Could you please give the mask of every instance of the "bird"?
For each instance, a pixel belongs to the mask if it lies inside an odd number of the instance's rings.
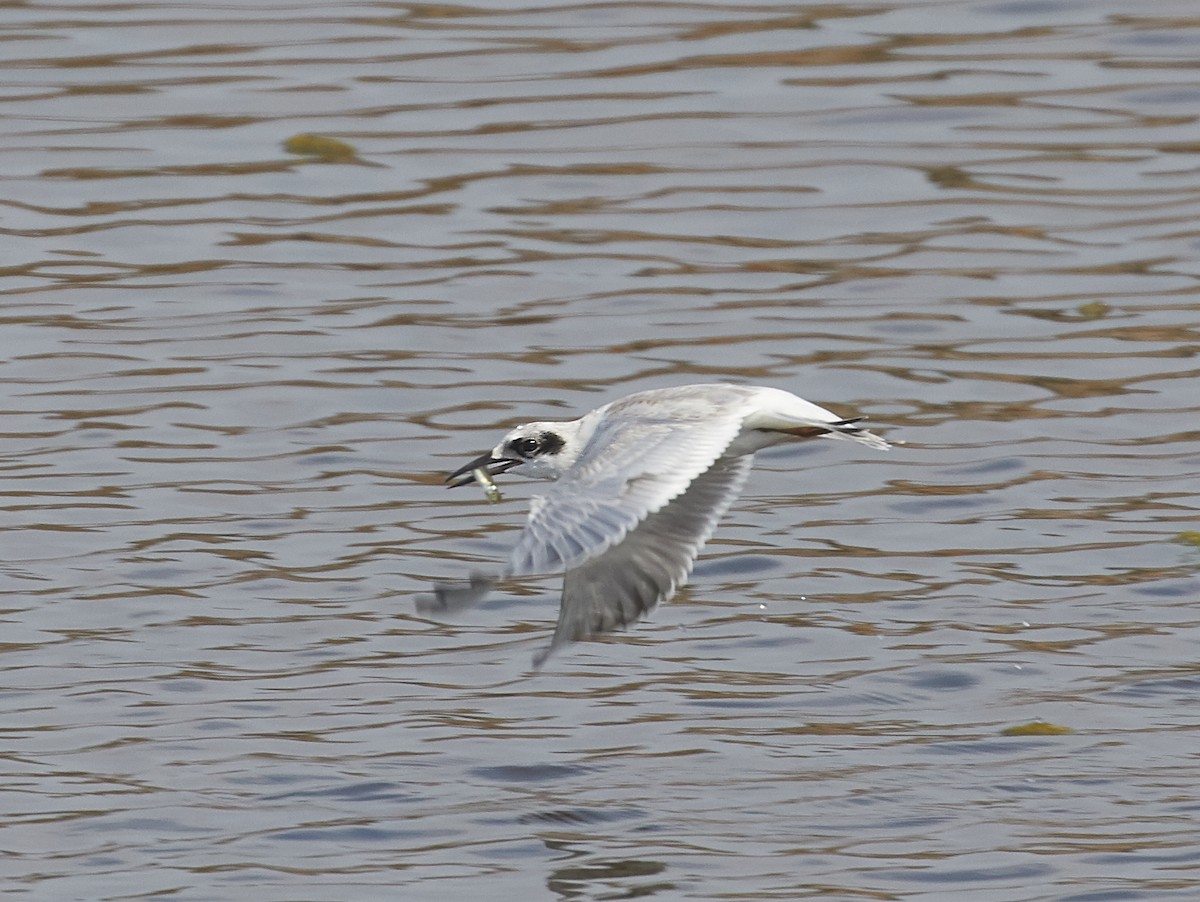
[[[550,644],[533,657],[535,671],[565,644],[627,627],[670,598],[689,576],[696,557],[743,488],[757,451],[782,443],[819,437],[852,440],[881,451],[892,445],[860,425],[864,417],[845,418],[780,388],[714,382],[643,390],[606,404],[572,421],[526,423],[510,430],[493,448],[445,477],[450,488],[479,481],[493,501],[500,496],[490,478],[506,472],[554,482],[544,494],[532,496],[527,522],[503,565],[492,573],[472,572],[466,585],[441,583],[417,599],[417,611],[430,616],[455,611],[481,601],[501,580],[565,571],[558,619]]]

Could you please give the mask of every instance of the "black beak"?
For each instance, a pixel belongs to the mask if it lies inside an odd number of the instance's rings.
[[[489,451],[450,474],[445,480],[449,487],[458,487],[472,483],[474,479],[472,472],[477,469],[482,469],[492,476],[499,475],[524,461],[518,459],[494,458]]]

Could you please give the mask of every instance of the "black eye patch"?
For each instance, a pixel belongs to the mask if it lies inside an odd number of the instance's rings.
[[[539,451],[540,447],[538,440],[532,437],[524,437],[512,441],[509,447],[517,454],[522,457],[527,458],[534,455]]]
[[[536,437],[528,436],[515,439],[508,444],[508,448],[515,454],[524,459],[549,454],[556,454],[564,445],[564,440],[557,434],[550,432],[544,432]]]
[[[563,447],[565,443],[563,439],[558,434],[551,432],[545,432],[540,435],[539,440],[540,449],[539,453],[552,455],[558,453]]]

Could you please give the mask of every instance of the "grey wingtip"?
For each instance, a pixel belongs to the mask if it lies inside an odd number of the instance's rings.
[[[560,643],[552,642],[544,648],[535,653],[532,658],[531,666],[533,673],[539,673],[547,661],[558,649]]]

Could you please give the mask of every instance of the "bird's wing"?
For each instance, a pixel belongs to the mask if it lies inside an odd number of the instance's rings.
[[[739,495],[753,464],[752,454],[741,457],[721,459],[691,482],[686,491],[647,517],[619,542],[567,572],[557,625],[551,644],[533,659],[536,669],[563,643],[610,631],[635,621],[671,595],[686,580],[698,553],[711,535],[720,518]]]
[[[500,576],[520,576],[573,568],[617,543],[648,516],[684,492],[695,479],[709,469],[741,431],[742,412],[732,406],[704,410],[689,406],[682,416],[678,408],[621,410],[613,404],[601,417],[582,455],[544,495],[533,497],[528,521]]]

